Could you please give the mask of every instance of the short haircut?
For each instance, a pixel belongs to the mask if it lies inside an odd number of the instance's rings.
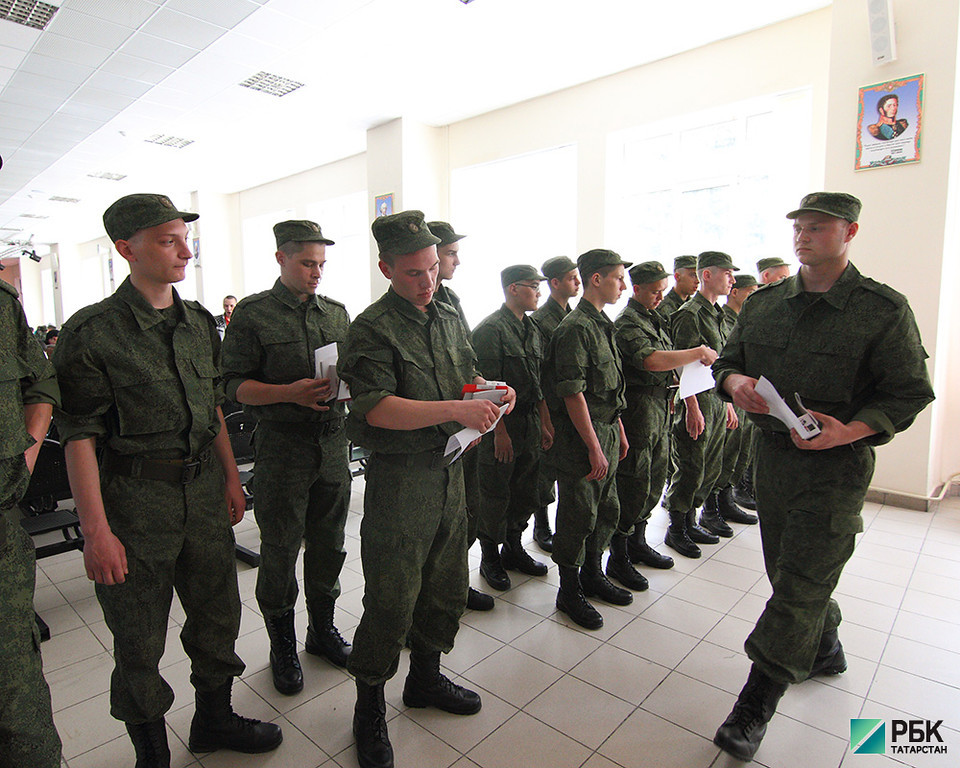
[[[301,253],[304,247],[304,243],[297,241],[288,241],[281,244],[277,249],[286,255],[286,256],[291,257]]]
[[[45,337],[45,342],[48,343],[53,339],[57,339],[59,332],[57,328],[52,328],[46,332]]]
[[[398,255],[392,252],[388,251],[379,251],[379,259],[390,267],[392,268]]]
[[[237,301],[237,297],[232,295],[226,295],[223,300],[232,299],[235,301]]]
[[[588,282],[593,275],[599,273],[602,279],[606,278],[612,270],[619,266],[623,266],[620,264],[612,264],[598,267],[593,270],[588,274],[581,272],[581,279],[584,283]]]

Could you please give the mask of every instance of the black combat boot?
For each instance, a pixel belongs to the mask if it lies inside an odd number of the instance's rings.
[[[291,609],[281,615],[266,619],[266,626],[270,642],[270,662],[274,685],[277,691],[287,696],[300,692],[303,688],[303,674],[297,651],[294,621],[294,610]]]
[[[603,625],[603,619],[601,615],[586,599],[580,581],[580,570],[575,566],[559,566],[560,586],[556,600],[556,608],[566,614],[578,625],[591,630],[600,629]]]
[[[647,542],[645,537],[646,533],[647,521],[643,521],[636,524],[634,533],[627,540],[627,551],[632,564],[641,564],[660,569],[668,569],[674,567],[674,562],[671,557],[663,555],[651,547]]]
[[[719,537],[698,525],[696,521],[696,509],[686,512],[686,523],[687,533],[690,539],[699,544],[717,544],[719,541]]]
[[[213,691],[196,691],[196,711],[191,724],[188,747],[193,752],[210,752],[222,748],[245,753],[261,753],[273,750],[282,742],[282,732],[279,726],[254,719],[242,717],[233,711],[231,702],[232,678]]]
[[[353,721],[353,732],[356,743],[359,768],[394,768],[393,752],[388,735],[384,694],[384,684],[368,685],[356,680],[357,698]]]
[[[727,521],[735,523],[750,525],[757,524],[758,520],[757,516],[744,511],[736,503],[734,497],[734,490],[733,486],[728,486],[720,490],[717,498],[718,510],[722,517]]]
[[[734,490],[733,496],[733,500],[740,506],[750,510],[756,510],[756,504],[754,487],[753,482],[753,464],[745,468],[741,477]]]
[[[669,511],[670,524],[665,535],[664,543],[682,555],[691,559],[701,558],[702,552],[690,537],[687,531],[687,513],[680,511]]]
[[[542,550],[549,553],[553,551],[553,535],[551,530],[546,506],[541,506],[536,509],[534,513],[534,529],[533,534],[534,540]]]
[[[729,716],[719,728],[714,738],[714,744],[738,760],[749,762],[754,756],[766,731],[767,725],[774,713],[778,702],[786,690],[787,684],[773,681],[753,665],[748,678]]]
[[[633,599],[631,592],[616,586],[607,579],[601,567],[601,552],[592,553],[587,551],[585,561],[580,573],[580,581],[583,592],[586,597],[596,597],[606,602],[616,605],[628,605],[632,603]]]
[[[430,706],[453,714],[464,715],[476,714],[481,708],[481,698],[477,693],[454,683],[440,671],[440,652],[421,652],[411,650],[410,667],[405,683],[402,696],[404,704],[409,707],[422,708]]]
[[[634,568],[627,554],[627,536],[615,534],[611,541],[610,554],[606,566],[606,576],[615,579],[629,589],[636,591],[646,591],[649,586],[647,579]]]
[[[330,663],[342,668],[346,668],[348,659],[352,649],[351,644],[346,642],[334,625],[334,617],[335,599],[330,597],[323,597],[314,604],[308,605],[309,623],[305,643],[305,650],[310,654],[325,657]]]
[[[543,576],[547,574],[548,568],[546,564],[538,561],[529,555],[523,547],[520,540],[520,533],[509,534],[502,546],[500,559],[502,566],[508,570],[515,570],[527,575],[538,576]]]
[[[481,539],[481,554],[480,574],[491,588],[500,591],[508,590],[511,586],[511,582],[501,560],[500,550],[496,542]]]
[[[488,611],[493,609],[495,604],[492,596],[469,587],[466,607],[471,610],[480,611]]]
[[[171,757],[168,745],[165,722],[162,718],[155,721],[139,724],[126,723],[126,728],[135,749],[136,757],[135,768],[170,768]]]
[[[733,529],[728,525],[719,511],[718,506],[718,492],[715,490],[710,492],[705,501],[699,520],[700,527],[713,534],[717,537],[731,538],[734,534]],[[691,538],[696,539],[691,531]],[[703,543],[712,543],[708,541]]]
[[[838,631],[835,629],[822,634],[819,646],[818,652],[811,670],[809,677],[821,675],[833,675],[840,674],[846,671],[847,665],[843,648],[838,636]]]

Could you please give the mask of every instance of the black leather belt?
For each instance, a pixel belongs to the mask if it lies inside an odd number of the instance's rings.
[[[672,398],[674,392],[678,389],[678,385],[670,386],[648,385],[631,385],[626,388],[627,394],[642,394],[659,396],[665,398]]]
[[[447,456],[444,455],[444,448],[438,448],[433,450],[414,453],[373,453],[370,458],[374,460],[381,460],[390,464],[409,467],[424,467],[433,470],[443,469],[453,464],[452,457],[456,454],[454,452]]]
[[[150,459],[135,455],[122,455],[108,450],[104,452],[101,462],[102,469],[109,473],[133,478],[159,480],[187,485],[197,479],[213,458],[213,448],[209,446],[202,450],[194,457],[182,459]]]
[[[319,422],[291,422],[260,420],[257,426],[272,431],[309,438],[318,438],[336,434],[342,430],[345,421],[342,417]]]

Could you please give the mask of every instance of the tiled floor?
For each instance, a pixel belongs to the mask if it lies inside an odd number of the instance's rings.
[[[455,650],[442,661],[450,674],[483,694],[483,710],[472,718],[405,708],[400,697],[406,666],[387,686],[389,729],[401,768],[520,768],[526,766],[550,768],[702,768],[740,765],[712,745],[712,735],[731,707],[750,667],[741,646],[770,593],[762,568],[757,528],[736,526],[736,537],[705,549],[703,560],[678,559],[673,571],[645,570],[652,587],[624,609],[599,604],[606,625],[598,632],[580,630],[555,611],[556,567],[543,580],[511,574],[514,589],[499,595],[494,612],[465,614]],[[837,589],[846,618],[841,633],[851,668],[845,675],[792,686],[784,698],[754,762],[769,768],[833,768],[958,765],[960,736],[960,499],[952,496],[931,515],[868,503],[864,513],[866,529]],[[241,564],[239,570],[243,615],[238,650],[248,667],[233,696],[238,712],[282,724],[285,742],[269,755],[246,756],[223,752],[195,757],[184,746],[193,709],[187,659],[177,638],[183,610],[174,605],[162,671],[177,694],[168,718],[174,766],[318,768],[356,767],[350,724],[355,690],[347,674],[303,653],[305,691],[289,698],[274,692],[267,666],[267,640],[254,597],[256,571]],[[36,605],[54,635],[43,647],[44,662],[68,768],[132,767],[133,754],[122,725],[109,717],[110,638],[78,552],[43,560],[38,564]],[[853,755],[848,748],[850,717],[941,719],[948,755],[897,756]],[[337,612],[338,627],[350,638],[361,614],[362,583],[358,537],[363,483],[355,483],[348,529],[348,554]],[[251,517],[236,528],[239,541],[257,549],[259,535]],[[658,510],[648,533],[652,543],[662,538],[665,514]],[[482,587],[476,549],[471,555],[473,585]],[[307,625],[301,599],[297,625],[301,641]]]

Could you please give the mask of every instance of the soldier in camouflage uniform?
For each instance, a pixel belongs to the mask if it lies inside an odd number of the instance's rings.
[[[849,245],[857,232],[860,201],[849,194],[824,192],[807,195],[788,217],[794,220],[794,248],[801,264],[800,273],[757,291],[745,305],[737,325],[714,368],[718,392],[747,411],[759,430],[756,461],[756,491],[765,566],[774,592],[744,646],[753,666],[730,716],[718,730],[713,742],[741,761],[753,759],[778,702],[788,686],[818,674],[838,674],[847,668],[837,629],[842,616],[832,594],[863,526],[860,513],[874,468],[874,446],[883,444],[908,427],[934,397],[925,364],[926,356],[915,320],[906,298],[889,287],[861,275],[848,258]],[[820,423],[821,434],[805,441],[770,415],[765,401],[754,391],[757,378],[763,374],[788,402],[798,394]]]
[[[542,264],[541,273],[548,278],[550,293],[544,304],[532,313],[531,317],[540,331],[542,348],[545,352],[554,332],[559,324],[570,311],[569,300],[575,297],[579,291],[580,282],[576,266],[567,256],[557,256],[549,259]],[[539,503],[534,516],[534,539],[540,548],[547,552],[552,552],[553,541],[548,514],[548,506],[556,500],[555,489],[557,481],[556,470],[553,465],[549,448],[542,452],[538,482]]]
[[[347,667],[356,679],[358,693],[353,725],[360,768],[393,767],[393,751],[387,733],[383,686],[396,672],[405,642],[411,648],[410,667],[402,697],[409,707],[433,706],[457,714],[473,714],[481,708],[480,696],[453,683],[439,672],[440,653],[451,651],[468,590],[467,533],[461,461],[451,462],[443,453],[449,437],[465,426],[484,432],[493,427],[500,410],[491,400],[461,400],[464,385],[485,381],[477,374],[475,357],[460,319],[450,305],[433,300],[439,266],[435,238],[417,210],[377,218],[371,227],[380,249],[380,270],[392,283],[386,294],[361,313],[350,326],[337,371],[349,385],[353,399],[348,419],[348,434],[355,443],[369,449],[361,537],[361,554],[365,583],[363,612]],[[511,388],[503,399],[512,405],[516,395]]]
[[[540,503],[537,489],[541,448],[549,449],[553,441],[552,428],[540,388],[540,370],[543,356],[540,333],[526,312],[536,309],[542,277],[531,265],[518,265],[505,268],[500,275],[506,301],[498,311],[484,319],[473,332],[473,344],[481,371],[487,379],[508,382],[517,392],[517,403],[512,412],[498,423],[492,436],[483,439],[479,447],[481,503],[479,525],[479,537],[482,549],[481,574],[493,588],[501,590],[511,587],[507,570],[515,570],[529,575],[544,576],[548,566],[535,560],[522,547],[521,536],[531,514]]]
[[[429,229],[440,241],[437,245],[439,268],[434,300],[447,304],[457,312],[469,340],[471,336],[471,331],[459,297],[450,287],[442,282],[451,280],[459,263],[459,241],[466,237],[455,232],[449,222],[439,221],[427,222]],[[465,492],[465,500],[468,523],[468,545],[472,546],[478,535],[478,520],[480,512],[479,460],[478,451],[471,451],[462,457]],[[468,591],[467,604],[468,609],[485,611],[493,609],[494,601],[492,597],[471,587]]]
[[[612,604],[625,605],[632,602],[632,593],[609,583],[601,567],[601,558],[620,519],[615,477],[618,463],[627,452],[628,446],[620,416],[626,405],[620,357],[614,338],[613,324],[602,311],[605,305],[616,303],[625,287],[624,268],[631,265],[611,250],[595,249],[582,254],[577,261],[585,293],[575,309],[559,324],[548,349],[544,365],[545,394],[555,431],[555,460],[559,483],[559,499],[552,557],[559,567],[560,581],[556,607],[585,629],[600,629],[604,618],[585,598],[592,595]]]
[[[697,256],[684,255],[674,258],[673,273],[675,284],[665,296],[656,310],[667,323],[668,329],[672,314],[696,292],[699,285],[699,279],[697,273]]]
[[[732,406],[724,404],[711,390],[684,399],[681,413],[674,426],[672,447],[675,469],[666,499],[670,522],[664,543],[686,557],[699,558],[702,554],[697,544],[717,544],[719,537],[696,524],[696,512],[712,489],[721,468],[724,431],[737,427],[736,416]],[[727,253],[708,251],[698,255],[698,275],[700,283],[697,293],[672,315],[671,336],[675,347],[685,348],[703,345],[719,352],[730,329],[726,326],[721,306],[715,302],[719,296],[728,294],[732,286],[735,267]]]
[[[645,530],[652,510],[657,506],[667,475],[671,417],[670,403],[676,388],[673,370],[696,360],[708,366],[716,359],[716,352],[703,345],[691,349],[674,350],[665,323],[656,311],[667,285],[667,273],[659,262],[651,261],[635,265],[629,270],[633,291],[632,297],[614,324],[625,379],[627,408],[621,417],[630,447],[617,469],[617,488],[621,516],[612,543],[605,573],[628,588],[640,591],[648,588],[647,579],[633,568],[633,563],[640,562],[654,568],[671,568],[674,564],[672,558],[662,555],[646,543]]]
[[[726,431],[722,452],[721,469],[713,489],[704,503],[706,515],[713,520],[712,532],[729,537],[733,535],[733,530],[725,523],[730,522],[750,525],[758,523],[757,517],[740,509],[735,500],[734,488],[752,460],[752,426],[746,419],[745,413],[735,405],[739,428]],[[735,274],[734,284],[723,307],[725,327],[732,331],[746,298],[757,289],[757,280],[750,274]]]
[[[226,396],[244,405],[245,412],[258,421],[254,438],[255,465],[252,491],[262,544],[256,596],[270,636],[270,661],[276,690],[289,695],[303,690],[303,675],[297,652],[294,616],[298,587],[295,569],[302,541],[304,552],[303,581],[309,620],[305,644],[306,652],[326,657],[334,665],[345,667],[350,648],[334,625],[334,603],[340,592],[339,575],[345,558],[344,539],[351,485],[344,407],[331,390],[329,377],[319,378],[313,351],[330,343],[344,343],[350,319],[343,304],[316,294],[326,259],[326,247],[333,244],[313,221],[293,220],[274,225],[280,276],[272,288],[244,299],[238,306],[223,342],[224,381]]]
[[[57,425],[65,447],[70,482],[85,538],[84,563],[114,639],[115,668],[111,688],[111,715],[126,723],[141,768],[170,766],[164,718],[175,696],[157,668],[164,650],[172,592],[176,590],[187,616],[180,637],[192,664],[191,682],[196,690],[196,708],[188,744],[194,752],[222,748],[259,753],[275,748],[283,738],[278,726],[236,716],[231,707],[231,682],[245,670],[234,648],[241,618],[232,526],[242,518],[245,500],[220,408],[220,339],[212,316],[197,302],[181,300],[171,284],[182,280],[191,256],[186,223],[199,216],[180,211],[163,195],[139,194],[122,197],[104,212],[104,225],[119,254],[130,263],[131,274],[110,298],[79,311],[66,322],[54,358],[62,390],[62,410],[57,411]],[[98,470],[96,442],[104,447]]]
[[[5,625],[0,636],[0,765],[36,768],[58,768],[61,764],[61,745],[53,721],[49,689],[43,677],[39,633],[34,617],[35,558],[33,543],[20,525],[17,504],[26,492],[41,445],[48,428],[54,404],[59,404],[59,391],[52,366],[28,326],[15,288],[0,280],[0,611]]]

